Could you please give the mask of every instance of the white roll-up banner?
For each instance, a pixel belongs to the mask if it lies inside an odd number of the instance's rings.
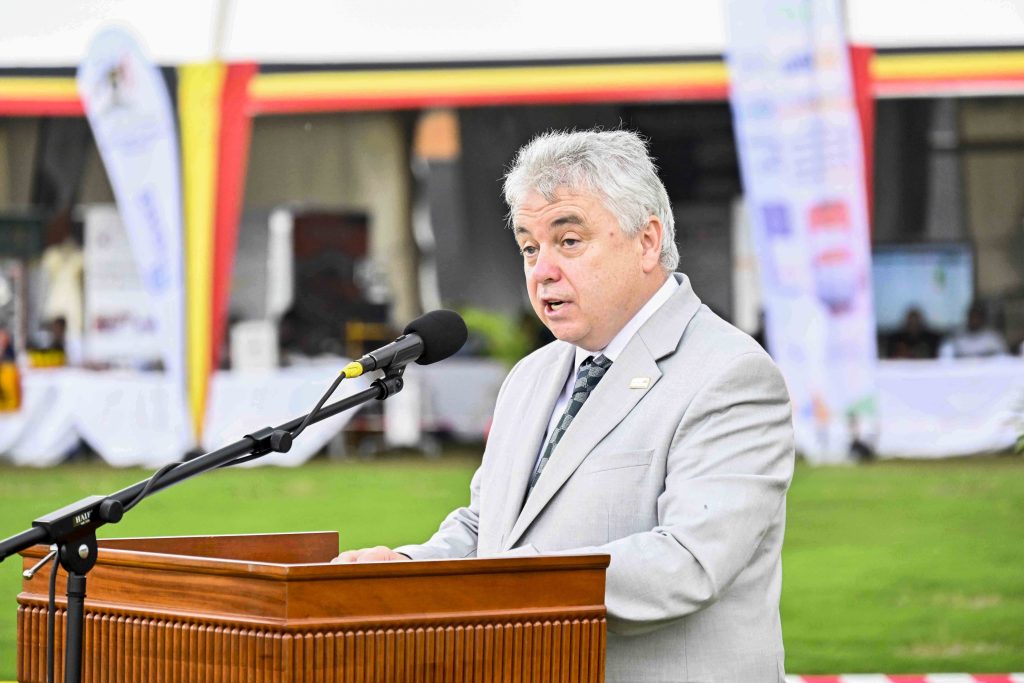
[[[167,383],[177,395],[170,404],[180,406],[187,426],[185,376],[183,248],[179,148],[172,103],[165,80],[157,66],[149,61],[132,35],[122,28],[106,28],[96,36],[77,72],[77,86],[114,194],[146,292],[151,298]]]
[[[870,268],[870,240],[861,132],[840,0],[727,0],[727,14],[730,96],[744,188],[762,282],[768,348],[784,374],[792,397],[798,449],[812,462],[846,460],[855,439],[870,443],[876,438],[875,370],[877,356]]]

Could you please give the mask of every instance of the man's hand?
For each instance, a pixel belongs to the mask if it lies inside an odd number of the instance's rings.
[[[400,561],[407,561],[411,558],[396,552],[385,546],[375,546],[377,547],[345,551],[331,561],[333,563],[352,563],[375,562]]]

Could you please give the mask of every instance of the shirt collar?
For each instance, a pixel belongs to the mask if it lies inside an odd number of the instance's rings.
[[[605,348],[598,351],[589,351],[580,347],[575,347],[575,368],[579,367],[583,360],[590,356],[596,357],[602,355],[614,362],[634,335],[643,325],[675,292],[679,286],[677,279],[670,274],[663,284],[625,326],[615,335]]]

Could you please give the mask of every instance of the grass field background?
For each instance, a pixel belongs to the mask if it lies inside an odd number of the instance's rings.
[[[1007,456],[931,462],[883,462],[860,467],[798,468],[789,498],[782,609],[788,669],[792,673],[998,671],[1024,671],[1024,458]],[[167,535],[339,530],[344,547],[410,542],[426,538],[450,509],[465,502],[475,461],[471,455],[456,453],[434,460],[385,456],[372,461],[314,462],[297,469],[259,468],[220,471],[183,483],[147,499],[120,524],[101,529],[101,536]],[[90,494],[109,493],[146,477],[142,470],[114,470],[96,462],[39,470],[0,466],[0,539],[25,529],[34,517]],[[20,562],[14,558],[0,565],[0,680],[15,679],[16,596],[20,588]]]

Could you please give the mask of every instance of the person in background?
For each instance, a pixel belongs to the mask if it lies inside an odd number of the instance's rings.
[[[17,411],[21,405],[21,390],[20,373],[16,361],[13,338],[9,331],[4,328],[0,328],[0,413]]]
[[[940,342],[940,335],[929,328],[920,309],[912,306],[906,313],[903,326],[888,337],[887,344],[887,357],[895,359],[932,359],[936,358]]]
[[[60,316],[44,321],[35,338],[35,343],[27,349],[28,366],[35,368],[52,368],[64,366],[68,364],[66,349],[67,340],[66,336],[67,326],[65,317]]]
[[[69,209],[63,209],[53,218],[48,227],[49,246],[45,250],[40,261],[40,268],[45,292],[42,302],[42,317],[55,327],[59,324],[60,330],[53,329],[49,330],[52,335],[60,335],[61,364],[78,365],[82,362],[82,338],[84,327],[84,252],[82,247],[80,226],[72,219]],[[51,344],[47,350],[59,350]]]
[[[48,321],[46,326],[49,340],[47,348],[52,351],[66,352],[67,334],[67,320],[62,316],[58,316]]]
[[[939,353],[941,358],[973,358],[999,356],[1008,354],[1008,348],[1005,340],[997,331],[988,324],[985,308],[980,302],[975,302],[968,309],[966,329],[955,334],[942,343]]]

